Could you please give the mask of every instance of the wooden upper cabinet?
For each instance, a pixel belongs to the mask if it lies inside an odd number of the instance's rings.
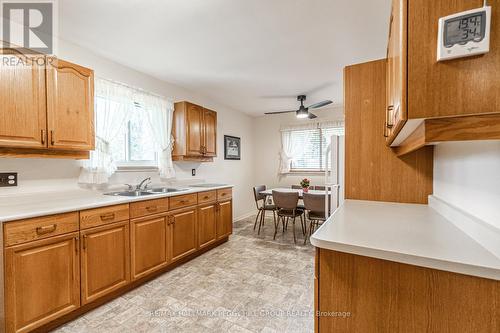
[[[199,106],[189,103],[187,106],[187,117],[186,126],[187,130],[186,141],[186,154],[192,156],[197,156],[202,155],[203,151],[203,108]]]
[[[58,59],[54,59],[48,62],[47,71],[47,120],[49,136],[49,148],[67,150],[93,150],[95,146],[94,129],[94,75],[92,70]]]
[[[81,245],[82,249],[81,262],[81,294],[82,304],[86,304],[128,284],[130,280],[129,220],[101,227],[98,227],[81,231]]]
[[[172,131],[175,141],[172,155],[174,160],[208,161],[212,161],[217,154],[217,113],[213,111],[192,103],[186,101],[175,103],[174,119]]]
[[[232,217],[232,200],[222,202],[218,203],[217,214],[217,239],[221,239],[229,236],[232,232],[232,222],[233,224]]]
[[[388,143],[397,146],[410,135],[424,119],[478,115],[500,113],[500,53],[500,6],[492,6],[492,12],[490,42],[490,50],[487,54],[437,62],[438,19],[442,17],[455,13],[482,7],[483,0],[437,0],[430,2],[426,0],[393,0],[387,58],[387,123],[384,130]]]
[[[172,257],[172,261],[178,260],[196,251],[197,247],[197,207],[179,210],[171,213],[168,218],[168,224],[171,229],[171,241],[170,239]]]
[[[131,221],[131,265],[132,279],[136,280],[166,266],[169,262],[170,258],[169,247],[170,237],[170,230],[165,216],[154,216]]]
[[[43,325],[76,309],[80,306],[80,276],[79,263],[78,232],[6,248],[5,253],[5,280],[6,332],[29,332]]]
[[[0,147],[33,148],[43,148],[47,146],[46,135],[46,94],[44,57],[32,57],[19,54],[0,54],[0,102]]]
[[[204,127],[203,134],[203,155],[213,157],[217,155],[217,134],[216,136],[217,130],[217,112],[207,109],[203,109],[203,123]]]

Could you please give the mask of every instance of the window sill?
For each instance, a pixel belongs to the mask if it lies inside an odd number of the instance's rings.
[[[127,166],[123,165],[121,166],[117,166],[117,173],[122,172],[158,172],[158,170],[159,170],[157,166],[145,166],[129,165]]]
[[[305,170],[292,170],[284,175],[294,175],[307,174],[311,174],[324,175],[325,171],[323,169],[323,171]]]

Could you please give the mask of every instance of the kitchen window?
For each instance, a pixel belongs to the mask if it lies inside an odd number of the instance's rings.
[[[321,124],[308,125],[297,128],[289,128],[282,130],[282,144],[280,174],[292,173],[323,172],[325,169],[325,153],[326,149],[330,143],[332,135],[344,135],[344,126],[339,123],[334,126]]]

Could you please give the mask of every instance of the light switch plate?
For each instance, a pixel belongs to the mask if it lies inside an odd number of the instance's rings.
[[[17,186],[18,174],[14,172],[10,172],[12,173],[0,173],[0,187],[8,187]]]
[[[193,177],[196,176],[196,169],[192,169],[192,175]]]

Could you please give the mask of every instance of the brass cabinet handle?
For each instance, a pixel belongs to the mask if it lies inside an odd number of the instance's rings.
[[[76,255],[78,253],[79,245],[79,237],[74,237],[75,243],[75,251]]]
[[[38,227],[36,228],[36,232],[38,235],[42,235],[51,233],[55,231],[58,225],[54,224],[49,226]]]
[[[41,131],[41,144],[44,145],[45,145],[46,136],[45,131],[43,128]]]
[[[181,200],[180,203],[183,204],[190,202],[187,200]]]
[[[82,245],[84,251],[87,247],[87,235],[83,235],[83,240]]]
[[[55,145],[55,137],[54,132],[52,129],[50,132],[51,140],[51,144],[52,146]]]
[[[115,217],[115,213],[106,213],[108,214],[104,214],[100,215],[101,220],[105,221],[108,220],[113,220]]]
[[[384,125],[384,132],[383,134],[386,139],[388,136],[389,136],[387,132],[387,127],[388,129],[387,122],[385,122]]]
[[[157,210],[157,206],[148,206],[147,205],[146,210],[151,211],[155,211]]]
[[[228,194],[226,193],[221,193],[221,196],[226,196]]]
[[[390,117],[389,112],[394,110],[394,106],[393,105],[389,105],[387,108],[387,126],[388,128],[392,128],[393,126],[392,120],[393,120],[391,116]]]
[[[204,200],[209,199],[209,196],[204,196],[203,198]]]

